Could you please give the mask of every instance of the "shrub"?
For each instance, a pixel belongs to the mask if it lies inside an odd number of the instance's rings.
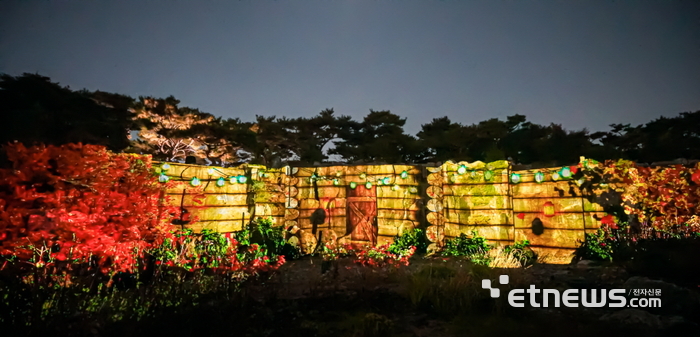
[[[424,230],[417,228],[413,228],[408,230],[403,231],[400,235],[395,236],[393,243],[389,246],[389,251],[395,254],[399,254],[403,251],[412,247],[416,247],[416,252],[421,253],[425,253],[428,246],[428,242],[426,234]]]
[[[3,147],[12,168],[0,169],[0,254],[6,257],[13,256],[14,261],[31,264],[39,267],[60,263],[88,263],[103,272],[133,271],[144,250],[158,244],[168,233],[171,218],[178,212],[175,207],[163,206],[165,185],[160,185],[151,171],[150,157],[130,154],[114,154],[102,146],[73,144],[58,146],[35,146],[27,148],[19,142]]]
[[[355,262],[365,266],[380,267],[387,266],[398,267],[402,265],[409,265],[409,259],[416,251],[415,245],[406,249],[398,251],[398,253],[392,253],[390,250],[390,244],[385,244],[377,247],[366,246],[362,249],[355,250],[356,257]]]
[[[505,253],[511,256],[519,262],[521,266],[525,267],[533,264],[537,261],[537,257],[534,251],[529,248],[530,244],[529,240],[516,241],[513,245],[508,245],[504,247]]]
[[[463,233],[459,236],[445,241],[445,245],[441,255],[446,256],[463,256],[475,263],[488,265],[492,259],[488,256],[488,252],[494,247],[486,243],[486,239],[478,235],[477,231],[472,231],[472,236],[470,237]]]

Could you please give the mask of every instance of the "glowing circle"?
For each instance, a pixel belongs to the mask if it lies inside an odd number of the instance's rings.
[[[221,187],[225,186],[225,179],[222,177],[218,179],[216,183],[216,186]]]
[[[512,173],[511,176],[511,182],[515,184],[519,183],[521,181],[521,177],[520,174],[514,173]]]
[[[241,175],[237,177],[238,184],[239,183],[246,183],[247,179],[247,177],[243,175]]]
[[[355,182],[350,182],[349,185],[351,189],[355,189],[357,187],[357,183]]]
[[[535,181],[538,183],[542,183],[545,179],[545,177],[544,173],[540,172],[536,172],[534,176]]]
[[[560,172],[561,177],[566,178],[570,178],[572,174],[571,175],[571,171],[569,167],[563,167]]]
[[[165,183],[169,181],[169,177],[168,176],[164,174],[160,174],[158,180],[161,183]]]
[[[457,169],[457,173],[460,175],[466,174],[467,170],[466,166],[463,165],[461,166]]]
[[[192,178],[192,179],[190,183],[193,186],[198,186],[202,183],[201,182],[197,177],[196,177]]]

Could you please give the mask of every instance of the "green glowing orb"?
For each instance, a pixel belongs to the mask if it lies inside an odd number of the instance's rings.
[[[520,174],[514,173],[512,173],[511,176],[511,182],[515,184],[519,183],[521,181],[521,177]]]
[[[545,177],[544,173],[540,172],[536,172],[534,176],[534,178],[537,183],[541,183],[544,182],[545,178]]]
[[[457,173],[460,175],[466,174],[467,170],[466,166],[463,165],[461,166],[457,169]]]

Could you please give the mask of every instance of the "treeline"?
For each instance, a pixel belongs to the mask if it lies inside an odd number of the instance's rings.
[[[277,167],[288,161],[298,165],[312,165],[336,158],[349,163],[419,163],[453,161],[490,161],[506,159],[519,164],[548,165],[555,166],[576,163],[580,155],[601,160],[622,158],[644,163],[683,159],[700,159],[700,111],[684,112],[673,118],[661,117],[642,125],[612,124],[610,130],[591,133],[586,130],[569,131],[556,124],[541,125],[528,122],[525,116],[516,114],[503,120],[492,118],[473,125],[457,124],[446,117],[434,118],[414,136],[404,132],[405,119],[389,111],[371,111],[360,121],[338,114],[329,108],[310,118],[293,118],[270,116],[256,116],[254,121],[220,117],[184,106],[175,98],[133,97],[99,91],[73,90],[53,82],[47,77],[34,74],[15,76],[0,75],[0,108],[4,112],[0,126],[0,143],[14,142],[56,144],[75,142],[104,145],[114,151],[152,154],[158,160],[181,161],[190,156],[200,163],[228,166],[248,162]]]

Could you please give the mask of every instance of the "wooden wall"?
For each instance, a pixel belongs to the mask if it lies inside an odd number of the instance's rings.
[[[235,168],[227,168],[169,163],[169,168],[163,171],[171,180],[179,182],[177,187],[167,191],[174,204],[185,208],[199,220],[186,226],[197,231],[207,228],[222,232],[239,231],[242,225],[257,216],[272,217],[275,224],[292,230],[307,251],[313,248],[320,237],[334,237],[345,243],[386,243],[406,229],[426,225],[429,237],[438,246],[446,239],[475,231],[493,243],[504,245],[527,238],[538,253],[552,256],[553,260],[568,258],[587,232],[591,232],[599,227],[602,210],[597,204],[592,204],[581,196],[574,181],[568,178],[564,168],[512,171],[506,160],[489,163],[448,162],[438,167],[399,165],[369,165],[268,169],[262,166],[246,165]],[[201,205],[194,202],[194,192],[205,195]],[[189,184],[193,177],[200,179],[201,185],[195,189]],[[246,176],[246,183],[229,182],[239,176]],[[217,186],[220,177],[225,179],[224,186]],[[155,163],[158,172],[164,163]]]

